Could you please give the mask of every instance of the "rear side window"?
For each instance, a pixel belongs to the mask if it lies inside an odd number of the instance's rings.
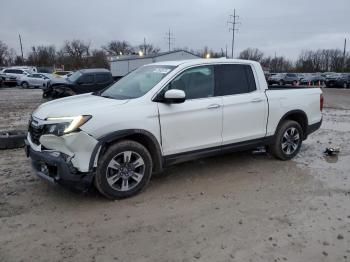
[[[80,83],[83,84],[93,84],[94,82],[94,75],[83,75],[79,80]]]
[[[111,79],[110,75],[106,74],[97,74],[96,76],[95,74],[96,82],[99,83],[106,83],[110,81]]]
[[[231,65],[219,65],[215,67],[216,75],[216,89],[217,95],[230,95],[248,93],[256,90],[256,85],[254,75],[250,66],[246,65],[233,64]]]

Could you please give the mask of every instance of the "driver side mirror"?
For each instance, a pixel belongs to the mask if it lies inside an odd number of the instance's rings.
[[[182,90],[176,89],[173,89],[166,91],[164,95],[164,102],[167,103],[175,103],[173,104],[181,103],[185,102],[186,98],[186,95],[184,91]]]

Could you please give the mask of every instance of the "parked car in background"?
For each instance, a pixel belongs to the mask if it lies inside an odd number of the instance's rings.
[[[297,74],[293,73],[280,73],[278,74],[277,74],[268,78],[268,84],[271,85],[275,84],[282,85],[288,84],[297,85],[299,81],[299,78]]]
[[[340,73],[335,73],[333,74],[327,75],[326,78],[326,82],[325,80],[326,87],[332,88],[333,87],[339,87],[337,83],[338,83],[338,79],[342,77],[342,74]]]
[[[37,67],[35,66],[12,66],[9,68],[14,69],[21,69],[31,73],[37,73],[38,71]]]
[[[56,78],[49,81],[47,86],[48,87],[44,88],[43,97],[58,98],[79,94],[94,92],[99,91],[107,87],[114,82],[112,75],[110,71],[106,69],[83,69],[75,72],[67,78]]]
[[[3,70],[2,71],[0,75],[2,79],[4,84],[10,86],[16,86],[18,81],[22,76],[31,74],[30,73],[30,72],[24,69],[12,68],[7,68]]]
[[[40,73],[36,73],[34,74],[30,74],[28,75],[26,74],[22,76],[17,80],[17,84],[23,88],[27,88],[31,87],[38,88],[42,88],[46,86],[48,81],[54,78],[51,76],[50,78],[48,74]]]
[[[163,62],[142,66],[101,92],[60,99],[43,104],[32,114],[26,144],[26,151],[38,176],[54,183],[73,186],[83,190],[93,185],[105,196],[112,199],[126,198],[137,194],[147,185],[153,173],[159,173],[165,168],[183,161],[235,151],[253,149],[259,146],[266,146],[275,157],[282,160],[289,160],[297,155],[304,140],[322,125],[323,92],[318,88],[278,88],[268,87],[263,71],[259,63],[253,61],[229,59],[195,59],[189,60]],[[95,71],[87,71],[74,76],[79,78],[85,74],[99,75]]]
[[[300,81],[300,85],[320,85],[320,86],[324,85],[326,78],[320,75],[307,75]]]
[[[70,71],[54,71],[52,74],[53,76],[58,77],[66,77],[68,74],[68,76],[72,74],[74,72]]]
[[[300,81],[306,77],[307,77],[307,75],[303,73],[297,73],[297,77],[299,78],[299,82]]]
[[[326,81],[326,86],[328,87],[345,88],[350,88],[350,74],[348,73],[343,73],[345,74],[341,74],[334,78],[329,78],[327,82]]]

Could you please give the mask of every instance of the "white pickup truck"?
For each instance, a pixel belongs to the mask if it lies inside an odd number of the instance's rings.
[[[268,88],[260,63],[244,60],[218,59],[197,59],[184,61],[164,62],[143,66],[129,74],[103,91],[65,98],[42,104],[32,115],[29,125],[26,150],[38,175],[50,181],[85,189],[94,184],[101,193],[111,199],[125,198],[136,194],[147,185],[153,172],[160,172],[167,166],[186,160],[234,151],[251,149],[260,146],[266,146],[270,153],[282,160],[289,160],[299,152],[302,142],[311,133],[317,130],[322,122],[323,97],[320,88],[304,88],[298,87]]]

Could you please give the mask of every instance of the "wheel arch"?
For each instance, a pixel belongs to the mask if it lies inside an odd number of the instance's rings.
[[[307,116],[305,112],[301,110],[291,110],[283,115],[279,122],[275,131],[275,136],[277,132],[282,123],[286,120],[291,120],[295,121],[300,124],[301,128],[302,126],[303,135],[303,139],[304,141],[307,137],[308,124],[308,120]]]
[[[158,173],[162,171],[163,167],[163,161],[160,144],[154,135],[148,131],[140,129],[129,129],[125,130],[122,130],[110,133],[98,139],[98,143],[95,147],[90,158],[89,169],[93,171],[95,161],[99,159],[100,155],[104,153],[108,148],[111,145],[119,141],[127,139],[132,140],[141,144],[147,148],[151,155],[154,166],[153,167],[153,172]]]

